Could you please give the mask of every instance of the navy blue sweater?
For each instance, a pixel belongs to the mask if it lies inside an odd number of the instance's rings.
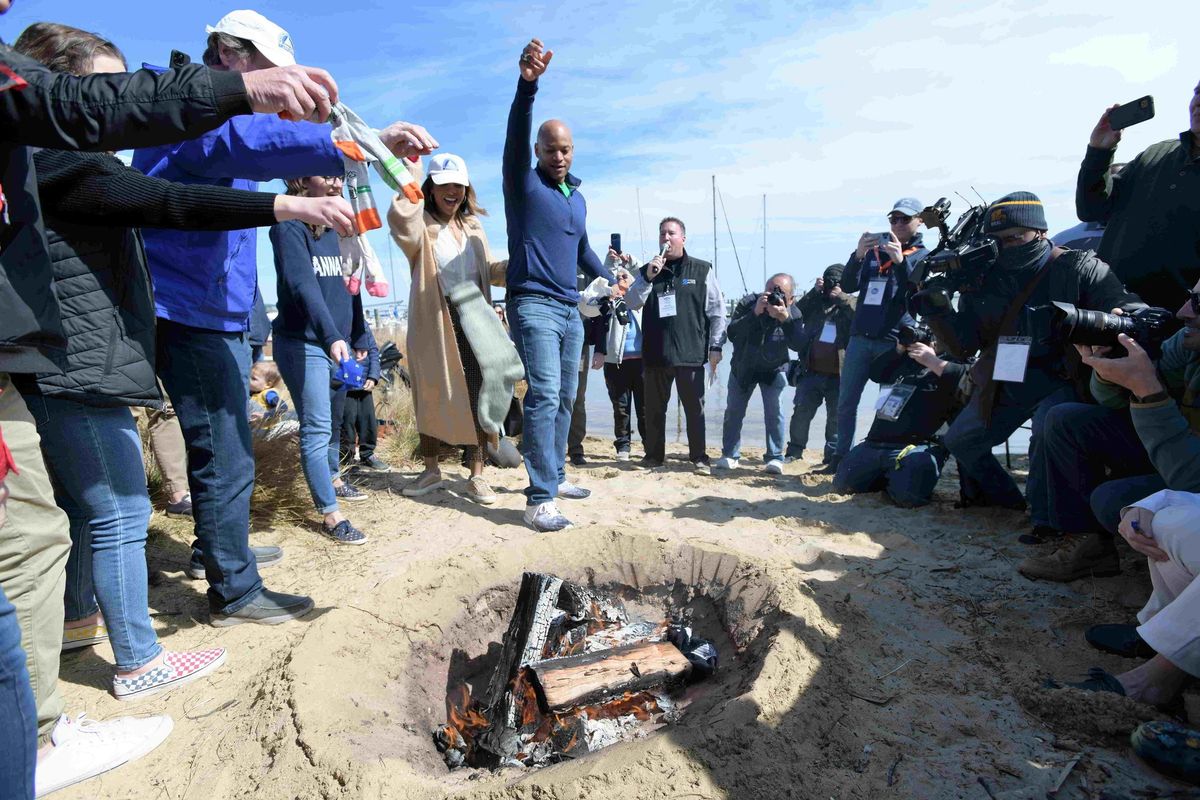
[[[532,108],[538,83],[518,79],[518,87],[509,115],[502,170],[509,257],[506,280],[508,297],[523,294],[541,294],[572,304],[578,303],[577,267],[593,278],[603,276],[611,283],[612,279],[590,247],[586,231],[586,202],[578,190],[581,181],[572,174],[566,175],[571,197],[564,195],[555,182],[531,166]]]
[[[295,219],[272,225],[269,234],[273,247],[278,283],[278,315],[271,325],[275,336],[306,341],[320,346],[327,351],[335,341],[344,340],[354,349],[368,350],[368,340],[360,295],[348,294],[343,280],[340,262],[338,234],[327,230],[318,240],[308,225]]]

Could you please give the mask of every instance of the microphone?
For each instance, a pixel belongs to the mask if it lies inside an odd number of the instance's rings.
[[[670,244],[671,243],[667,242],[662,245],[661,249],[660,256],[661,257],[665,258],[670,248]]]

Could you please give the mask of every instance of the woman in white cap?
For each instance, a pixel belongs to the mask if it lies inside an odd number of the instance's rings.
[[[421,475],[402,491],[406,496],[419,497],[447,486],[437,462],[441,443],[465,446],[464,461],[470,471],[466,497],[481,504],[491,504],[497,498],[482,475],[489,436],[480,425],[478,413],[482,376],[480,365],[466,337],[458,310],[446,300],[453,287],[467,281],[474,282],[485,297],[490,297],[489,285],[504,286],[507,261],[493,261],[479,217],[487,213],[478,203],[463,159],[450,153],[432,156],[422,189],[425,199],[415,204],[400,196],[392,203],[388,218],[392,235],[408,259],[412,269],[407,346],[408,365],[412,375],[421,453],[426,467]]]

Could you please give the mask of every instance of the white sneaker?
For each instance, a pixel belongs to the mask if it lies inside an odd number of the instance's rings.
[[[524,515],[525,522],[539,532],[552,532],[564,530],[572,527],[571,521],[561,514],[553,501],[548,501],[536,506],[528,506]]]
[[[618,462],[626,462],[630,461],[630,450],[618,450],[615,457]]]
[[[569,481],[565,481],[559,484],[557,491],[558,497],[574,500],[580,500],[588,498],[592,491],[574,484]]]
[[[723,470],[730,470],[737,469],[739,465],[739,458],[721,457],[714,464],[715,468]]]
[[[169,735],[173,727],[172,719],[165,715],[142,717],[120,717],[102,722],[89,719],[82,713],[73,721],[64,714],[56,724],[51,736],[54,746],[46,755],[38,760],[35,779],[36,798],[91,778],[140,758],[158,747]]]
[[[779,475],[783,474],[784,461],[778,459],[774,459],[768,462],[767,462],[764,468],[767,473],[772,474]]]

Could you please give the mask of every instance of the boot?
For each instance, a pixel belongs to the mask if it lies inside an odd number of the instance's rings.
[[[1062,582],[1068,582],[1091,575],[1099,577],[1116,575],[1120,573],[1119,556],[1111,535],[1097,533],[1085,534],[1069,534],[1065,536],[1060,546],[1048,554],[1027,557],[1018,564],[1018,571],[1028,578]]]

